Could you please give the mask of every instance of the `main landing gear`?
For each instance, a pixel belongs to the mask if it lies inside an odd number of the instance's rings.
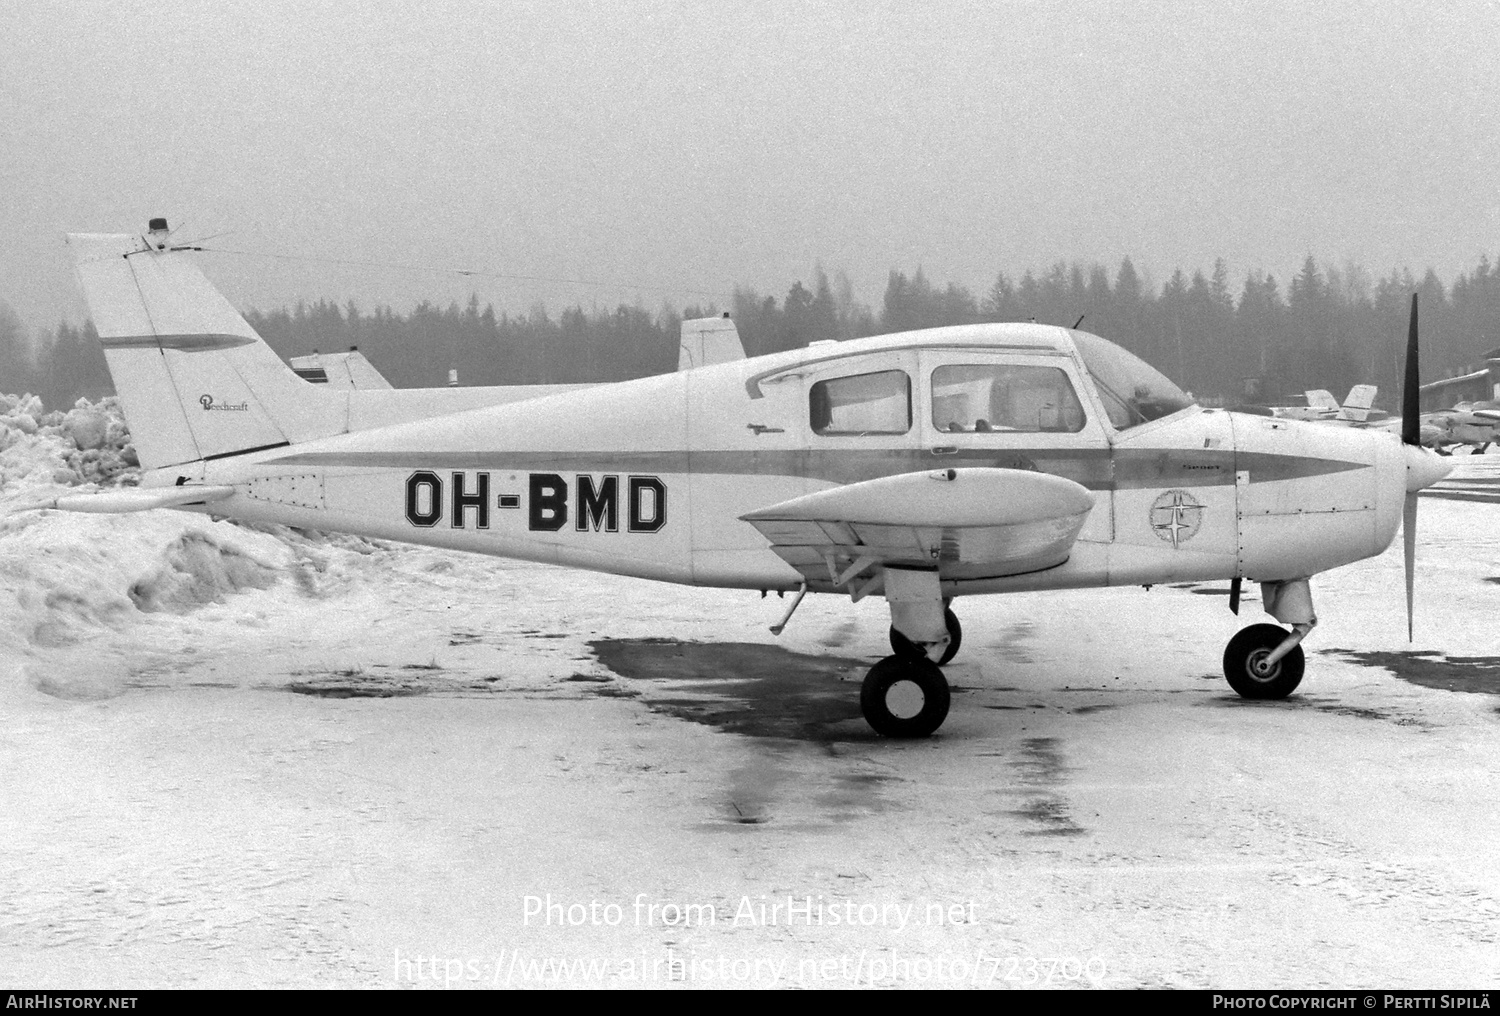
[[[951,609],[945,605],[944,610],[944,622],[948,635],[948,644],[936,662],[938,666],[946,666],[956,655],[962,643],[962,629],[958,619]],[[897,655],[926,655],[923,650],[904,636],[894,625],[890,628],[889,639],[893,652]]]
[[[1280,621],[1291,624],[1291,632],[1276,625],[1261,623],[1244,628],[1229,641],[1223,656],[1224,674],[1231,687],[1241,696],[1248,699],[1269,700],[1286,698],[1297,688],[1304,674],[1305,656],[1300,643],[1317,622],[1312,606],[1309,582],[1304,579],[1274,583],[1262,583],[1262,598],[1265,609]]]
[[[868,724],[880,735],[899,738],[917,738],[929,736],[941,726],[949,710],[950,692],[946,679],[938,665],[925,656],[903,655],[898,653],[884,658],[868,672],[861,689],[861,710]]]
[[[886,567],[885,593],[892,612],[890,638],[893,654],[880,661],[867,674],[861,690],[861,710],[867,722],[879,735],[912,739],[929,736],[943,724],[950,706],[950,689],[940,667],[955,657],[963,635],[957,618],[942,599],[937,571]]]

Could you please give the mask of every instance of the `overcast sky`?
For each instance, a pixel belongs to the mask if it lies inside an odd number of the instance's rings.
[[[741,284],[780,296],[817,263],[850,273],[859,298],[877,307],[891,267],[985,290],[999,270],[1015,275],[1067,258],[1116,264],[1127,254],[1156,280],[1227,257],[1237,284],[1252,267],[1287,277],[1308,253],[1336,264],[1352,258],[1376,273],[1433,266],[1446,281],[1500,250],[1500,18],[1494,3],[1026,3],[768,3],[285,3],[275,0],[171,4],[0,0],[0,208],[10,241],[0,245],[0,295],[33,327],[84,315],[61,233],[141,230],[150,216],[165,215],[186,239],[230,230],[212,245],[240,251],[457,267],[611,283],[606,288],[204,254],[204,269],[240,305],[268,308],[322,296],[407,307],[416,299],[493,301],[499,306],[683,302]]]

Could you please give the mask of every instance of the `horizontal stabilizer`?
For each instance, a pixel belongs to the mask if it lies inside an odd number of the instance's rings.
[[[20,510],[56,509],[76,512],[106,514],[128,513],[160,508],[168,508],[223,500],[236,492],[232,486],[184,486],[157,488],[134,488],[96,493],[65,495]]]
[[[1065,561],[1094,503],[1094,495],[1075,481],[1047,474],[1003,468],[968,468],[901,474],[838,487],[800,497],[740,516],[767,537],[776,553],[815,583],[843,586],[871,567],[888,565],[936,567],[947,577],[1014,574],[1056,566]]]

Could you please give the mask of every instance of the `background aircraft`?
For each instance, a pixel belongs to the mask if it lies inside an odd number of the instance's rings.
[[[1226,578],[1236,613],[1243,579],[1261,582],[1263,607],[1284,625],[1247,626],[1224,649],[1224,675],[1240,695],[1280,699],[1296,689],[1305,668],[1301,642],[1315,624],[1310,576],[1382,552],[1404,520],[1409,627],[1417,491],[1446,475],[1448,465],[1417,445],[1416,304],[1413,299],[1404,400],[1411,410],[1401,436],[1200,408],[1160,373],[1120,347],[1085,332],[1031,323],[950,327],[832,343],[747,359],[723,319],[704,319],[685,331],[678,373],[604,385],[402,390],[313,384],[293,373],[171,242],[163,219],[145,235],[70,235],[78,272],[143,468],[140,488],[60,497],[44,507],[109,512],[169,507],[255,522],[339,531],[676,582],[798,593],[773,631],[781,631],[807,591],[887,599],[893,652],[870,669],[860,693],[865,719],[882,735],[927,736],[947,717],[950,691],[940,667],[957,653],[963,633],[951,604],[961,595]]]
[[[1487,402],[1461,402],[1451,409],[1423,414],[1422,421],[1424,432],[1430,427],[1439,432],[1431,442],[1423,440],[1429,447],[1433,447],[1441,454],[1450,454],[1453,447],[1464,445],[1471,446],[1473,454],[1483,454],[1491,443],[1500,442],[1500,403]]]
[[[1420,443],[1442,455],[1451,455],[1454,447],[1469,446],[1474,454],[1483,454],[1491,443],[1500,443],[1500,403],[1490,402],[1460,403],[1451,409],[1422,413],[1418,418],[1418,431]],[[1389,433],[1402,433],[1403,419],[1399,417],[1382,421],[1372,426]]]
[[[393,387],[377,369],[355,348],[351,347],[350,351],[330,354],[315,352],[309,355],[289,358],[289,364],[298,377],[315,384],[326,384],[336,388],[367,389],[389,389]]]

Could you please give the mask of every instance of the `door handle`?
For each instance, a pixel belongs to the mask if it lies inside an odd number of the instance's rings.
[[[957,454],[958,450],[957,446],[935,446],[931,448],[931,454],[936,456]]]

